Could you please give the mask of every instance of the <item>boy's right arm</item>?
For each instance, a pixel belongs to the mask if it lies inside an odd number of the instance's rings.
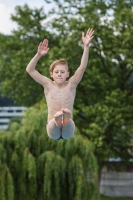
[[[37,54],[33,57],[26,68],[26,70],[28,73],[35,81],[44,86],[48,82],[49,78],[47,78],[47,77],[40,74],[35,68],[38,61],[41,57],[46,55],[47,54],[49,50],[48,45],[48,40],[46,39],[42,42],[41,42],[38,48]]]

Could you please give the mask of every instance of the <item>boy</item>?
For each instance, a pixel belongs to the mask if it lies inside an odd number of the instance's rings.
[[[72,113],[74,101],[76,93],[76,88],[78,84],[81,80],[83,76],[85,70],[87,66],[88,60],[89,48],[89,44],[93,37],[93,33],[94,33],[93,29],[88,29],[88,30],[85,36],[83,31],[82,34],[82,40],[84,45],[84,49],[80,65],[73,76],[67,81],[65,80],[69,77],[68,66],[67,62],[63,59],[55,61],[51,64],[50,69],[50,75],[53,79],[55,81],[53,81],[45,76],[42,76],[35,68],[38,61],[41,57],[46,55],[47,54],[49,50],[48,45],[48,40],[44,38],[44,41],[40,43],[37,53],[32,59],[28,65],[26,69],[26,70],[33,79],[44,87],[44,91],[48,108],[48,115],[47,132],[49,137],[55,140],[63,139],[66,140],[73,136],[74,132],[75,126]]]

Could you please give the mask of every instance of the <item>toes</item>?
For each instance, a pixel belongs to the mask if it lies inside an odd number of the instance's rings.
[[[71,113],[69,109],[65,108],[62,109],[63,113]]]
[[[64,114],[60,111],[61,112],[57,112],[54,116],[54,117],[58,117],[63,115]]]
[[[63,114],[65,111],[65,109],[63,107],[62,110]]]

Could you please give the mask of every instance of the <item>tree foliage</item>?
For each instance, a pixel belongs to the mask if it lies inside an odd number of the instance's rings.
[[[82,80],[77,89],[77,94],[75,104],[76,113],[75,120],[77,125],[80,129],[81,134],[83,134],[95,144],[95,154],[98,159],[100,170],[105,162],[111,157],[120,157],[127,162],[132,156],[131,152],[133,149],[130,143],[133,130],[132,121],[133,105],[132,107],[133,97],[132,91],[133,87],[133,71],[132,48],[132,38],[133,30],[132,26],[133,12],[133,6],[131,1],[126,0],[106,1],[102,0],[90,1],[82,0],[84,1],[65,1],[59,0],[54,2],[56,2],[58,6],[51,14],[56,12],[57,16],[52,23],[53,30],[57,31],[61,35],[62,51],[65,56],[74,68],[77,68],[80,62],[82,53],[81,32],[86,31],[88,27],[93,27],[95,32],[93,40],[90,47],[90,52],[89,65]]]
[[[48,31],[46,25],[43,23],[46,19],[46,15],[43,10],[43,8],[37,9],[30,9],[26,3],[23,7],[17,6],[15,15],[10,18],[18,24],[18,30],[13,30],[11,36],[4,36],[0,33],[0,39],[1,43],[0,50],[0,68],[1,90],[2,94],[14,100],[14,102],[20,105],[30,106],[41,99],[44,95],[43,94],[43,89],[40,85],[36,84],[26,72],[26,67],[31,59],[37,51],[38,46],[41,41],[46,37],[51,39],[51,44],[49,45],[56,43],[58,39],[53,34]],[[42,59],[38,64],[39,66],[39,72],[48,76],[49,76],[49,67],[51,60],[49,56],[46,56],[44,63]]]
[[[95,32],[95,36],[90,46],[90,52],[89,63],[83,78],[77,89],[77,94],[74,106],[75,110],[74,119],[76,124],[80,130],[81,134],[95,145],[95,154],[98,160],[100,170],[106,161],[111,157],[120,157],[127,162],[132,156],[132,147],[130,144],[131,136],[133,132],[133,127],[132,123],[133,115],[133,96],[132,92],[133,86],[133,71],[132,48],[132,42],[133,28],[132,24],[133,18],[133,6],[130,0],[114,0],[112,1],[98,0],[93,1],[89,0],[76,0],[72,1],[68,0],[55,0],[56,9],[51,10],[47,17],[42,9],[38,10],[32,10],[26,5],[23,7],[17,7],[16,12],[11,18],[18,23],[20,29],[13,31],[11,37],[1,35],[0,40],[3,41],[1,47],[1,65],[0,70],[1,76],[1,90],[3,94],[13,98],[16,102],[27,106],[32,105],[43,98],[43,89],[26,74],[25,69],[27,64],[35,53],[40,40],[46,37],[50,42],[50,50],[47,56],[39,61],[37,68],[43,75],[48,75],[48,67],[52,61],[61,58],[65,58],[68,62],[71,73],[72,75],[79,65],[83,50],[81,39],[81,32],[86,31],[89,27],[93,27]],[[51,19],[46,22],[45,19]],[[49,0],[50,3],[54,2]]]
[[[88,141],[85,137],[80,135],[76,129],[76,136],[67,141],[54,141],[47,136],[46,127],[42,126],[47,117],[47,112],[44,103],[40,103],[33,107],[27,110],[24,117],[20,123],[12,122],[8,132],[4,131],[0,133],[0,194],[1,200],[31,200],[35,199],[44,200],[44,199],[49,200],[54,199],[59,200],[63,199],[66,200],[71,199],[80,200],[93,199],[94,197],[98,199],[98,192],[96,184],[97,178],[97,164],[96,159],[93,154],[94,147],[92,143]]]

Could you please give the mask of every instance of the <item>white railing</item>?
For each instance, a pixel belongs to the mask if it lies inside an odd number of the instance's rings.
[[[26,111],[26,107],[18,106],[15,106],[11,107],[0,107],[0,130],[6,130],[8,128],[8,124],[11,118],[16,117],[23,116],[24,114],[25,109]]]

